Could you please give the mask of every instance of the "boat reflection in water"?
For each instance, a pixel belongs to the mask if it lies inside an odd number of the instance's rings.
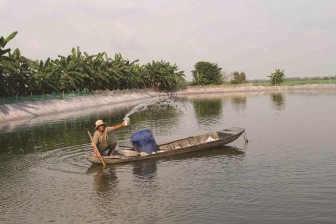
[[[201,159],[208,159],[212,157],[223,157],[238,160],[242,160],[245,155],[245,150],[240,148],[229,146],[220,146],[204,151],[199,151],[191,153],[175,155],[170,157],[154,159],[150,160],[138,161],[132,163],[132,173],[137,180],[142,181],[149,182],[155,181],[157,176],[158,168],[158,163],[173,161],[176,162],[182,162],[186,160]],[[117,175],[117,167],[123,165],[111,164],[107,164],[107,166],[104,170],[99,164],[93,164],[87,171],[87,173],[96,173],[94,176],[94,188],[97,192],[102,193],[102,197],[107,197],[105,193],[110,192],[108,196],[114,196],[119,192],[118,185],[119,181]]]
[[[132,162],[133,168],[133,173],[136,178],[143,179],[148,179],[146,180],[154,179],[157,173],[157,161],[155,160],[149,160],[145,161],[141,161],[133,163]]]

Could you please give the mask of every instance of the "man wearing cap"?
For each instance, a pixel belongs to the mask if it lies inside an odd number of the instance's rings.
[[[108,135],[113,131],[124,126],[126,126],[125,122],[121,123],[121,124],[110,127],[106,127],[106,125],[102,120],[98,120],[95,122],[96,128],[96,130],[93,136],[93,140],[102,156],[111,156],[116,148],[117,142],[116,140],[108,140]]]

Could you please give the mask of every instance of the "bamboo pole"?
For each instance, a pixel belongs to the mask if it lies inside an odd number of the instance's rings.
[[[93,149],[94,152],[98,158],[102,163],[103,165],[103,169],[106,165],[106,164],[104,160],[96,146],[95,142],[94,142],[92,137],[89,131],[88,130],[89,137],[90,135],[91,142]]]

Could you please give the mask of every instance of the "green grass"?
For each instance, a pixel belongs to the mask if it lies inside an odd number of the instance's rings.
[[[202,88],[216,88],[221,87],[225,88],[240,87],[252,85],[255,86],[272,86],[270,81],[247,81],[247,83],[241,84],[233,84],[227,83],[219,85],[196,85],[198,86],[187,85],[187,88],[193,89]],[[307,79],[308,80],[303,80],[287,81],[283,82],[280,86],[294,86],[298,85],[317,84],[336,84],[336,79],[331,79],[327,80],[323,79],[319,80]]]
[[[249,86],[249,85],[258,86],[272,86],[270,81],[247,81],[247,83],[241,84],[233,84],[227,83],[220,85],[213,85],[195,86],[189,85],[186,87],[191,88],[215,88],[222,87],[224,88]],[[336,79],[331,79],[327,80],[323,79],[319,80],[315,80],[311,79],[312,80],[306,79],[308,80],[303,80],[287,81],[283,82],[280,86],[294,86],[298,85],[317,84],[336,84]]]
[[[316,84],[336,84],[336,79],[332,79],[330,80],[304,80],[290,81],[286,81],[281,84],[281,86],[292,86],[299,85]],[[260,82],[253,82],[253,85],[256,86],[271,86],[271,83],[268,81],[262,81]]]

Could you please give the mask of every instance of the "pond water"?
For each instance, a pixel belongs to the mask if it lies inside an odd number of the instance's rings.
[[[61,118],[42,119],[38,122],[27,122],[22,124],[3,126],[0,132],[0,223],[194,223],[336,223],[336,125],[336,91],[300,92],[248,93],[194,95],[170,99],[169,103],[160,103],[149,106],[145,109],[130,116],[131,126],[119,129],[111,136],[119,140],[120,145],[127,145],[131,134],[143,128],[151,129],[158,143],[230,127],[245,127],[249,141],[246,145],[242,137],[226,146],[169,158],[109,166],[103,170],[98,166],[93,165],[84,158],[90,153],[88,130],[93,131],[95,121],[100,118],[112,125],[120,123],[124,117],[135,105],[120,107],[113,106],[97,108]]]

